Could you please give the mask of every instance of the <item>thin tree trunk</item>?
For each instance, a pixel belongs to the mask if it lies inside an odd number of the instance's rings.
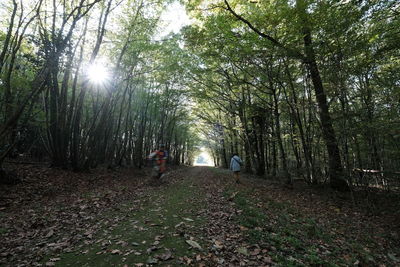
[[[17,10],[18,10],[18,6],[16,0],[13,0],[13,10],[11,14],[10,22],[8,28],[6,38],[5,38],[1,54],[0,55],[0,74],[2,73],[3,65],[4,67],[4,62],[11,38],[13,30],[14,22]]]
[[[275,130],[276,138],[278,143],[278,147],[280,151],[281,164],[282,166],[284,175],[286,179],[286,183],[288,184],[292,184],[292,179],[290,174],[288,170],[286,155],[285,148],[284,150],[283,142],[281,134],[280,119],[279,108],[278,103],[278,99],[277,95],[276,90],[272,90],[274,103]]]

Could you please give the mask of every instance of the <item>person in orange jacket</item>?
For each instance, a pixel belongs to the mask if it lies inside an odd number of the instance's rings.
[[[168,157],[168,153],[165,149],[165,145],[161,144],[159,149],[149,154],[148,158],[151,159],[155,160],[155,165],[154,169],[156,173],[154,176],[158,177],[156,178],[161,178],[161,176],[165,173],[166,169],[166,162]]]

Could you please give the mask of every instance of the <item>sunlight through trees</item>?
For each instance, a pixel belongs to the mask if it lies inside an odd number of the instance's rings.
[[[52,166],[84,170],[103,165],[111,167],[126,165],[143,166],[145,155],[160,143],[167,144],[172,164],[192,163],[200,145],[207,147],[214,165],[226,167],[232,152],[239,152],[244,159],[246,171],[265,177],[278,177],[290,184],[297,177],[312,183],[330,183],[335,188],[346,190],[352,184],[364,183],[359,177],[372,176],[365,170],[373,170],[380,175],[369,178],[382,187],[398,181],[399,157],[399,67],[397,38],[399,25],[397,1],[354,2],[350,1],[259,1],[225,0],[179,2],[158,0],[149,2],[141,0],[25,1],[6,0],[1,3],[0,40],[0,95],[1,99],[0,164],[8,157],[23,155],[50,161]]]

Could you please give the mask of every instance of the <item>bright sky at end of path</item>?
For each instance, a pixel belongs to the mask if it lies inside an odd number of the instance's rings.
[[[196,166],[210,166],[215,167],[214,162],[212,158],[203,146],[200,150],[202,151],[195,159],[193,165]]]
[[[190,24],[191,23],[190,19],[187,14],[185,9],[184,6],[177,1],[176,1],[167,6],[167,8],[162,13],[160,19],[161,24],[159,37],[163,37],[171,33],[171,32],[176,33],[178,33],[181,29],[183,27]]]

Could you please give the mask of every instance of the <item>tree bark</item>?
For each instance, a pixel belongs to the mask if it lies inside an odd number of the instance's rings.
[[[305,60],[306,65],[310,73],[319,110],[319,115],[321,122],[322,133],[328,153],[329,172],[330,182],[332,187],[343,192],[349,190],[349,186],[344,178],[344,176],[339,149],[329,110],[327,99],[316,61],[314,50],[312,44],[312,39],[310,30],[306,27],[303,30],[304,34]]]
[[[278,147],[280,152],[281,165],[282,165],[283,172],[286,179],[286,183],[288,184],[292,184],[292,179],[290,174],[288,170],[286,155],[281,134],[280,119],[279,109],[278,105],[278,101],[277,92],[273,89],[274,110],[275,131],[276,138],[278,143]]]
[[[5,37],[4,43],[1,54],[0,55],[0,74],[1,74],[3,66],[4,66],[4,60],[8,49],[12,34],[14,23],[15,18],[18,7],[17,2],[14,0],[13,1],[13,9],[10,20],[9,26],[7,32],[6,39]]]

